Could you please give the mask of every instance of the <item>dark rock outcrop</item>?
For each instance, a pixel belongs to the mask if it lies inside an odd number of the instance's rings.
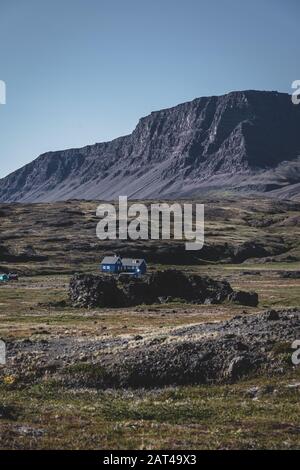
[[[142,278],[135,278],[124,274],[119,276],[101,275],[96,276],[92,275],[78,274],[74,275],[71,279],[69,293],[71,301],[74,305],[82,307],[122,307],[143,304],[149,304],[181,300],[194,303],[219,303],[227,299],[233,291],[229,283],[225,281],[218,281],[206,276],[188,275],[176,270],[158,271]]]
[[[300,135],[299,131],[300,117],[300,106],[293,106],[290,95],[276,92],[251,91],[231,92],[223,96],[204,97],[153,113],[141,119],[132,134],[106,143],[99,143],[82,148],[45,153],[31,163],[0,180],[0,201],[7,202],[12,201],[31,202],[76,199],[112,199],[125,194],[131,198],[174,198],[197,195],[204,191],[229,189],[233,191],[256,192],[267,192],[283,197],[299,198],[300,176]]]
[[[0,261],[7,261],[9,260],[11,256],[11,252],[10,251],[6,246],[2,245],[0,245]]]
[[[258,303],[258,294],[254,292],[236,291],[229,295],[229,300],[232,302],[247,306],[256,307],[257,307]]]
[[[267,251],[266,247],[254,241],[247,241],[241,245],[236,247],[234,251],[233,261],[237,263],[241,263],[245,261],[250,258],[260,258],[268,256],[269,252]]]
[[[267,321],[278,321],[280,318],[279,312],[275,310],[271,310],[266,312],[265,311],[264,318]]]
[[[289,249],[284,242],[280,237],[269,237],[264,239],[258,240],[249,240],[238,246],[233,249],[232,261],[235,263],[242,263],[250,259],[267,259],[268,257],[272,257],[280,255]]]
[[[231,380],[235,380],[239,378],[244,376],[253,369],[253,365],[247,355],[242,355],[240,356],[235,356],[229,364],[227,371],[225,372],[225,376],[227,376],[227,378]]]
[[[34,262],[44,261],[48,260],[48,256],[42,255],[36,253],[32,246],[28,246],[21,250],[17,252],[12,250],[4,245],[0,245],[0,262],[29,262],[36,261]]]
[[[300,279],[300,271],[285,271],[281,273],[280,274],[283,279]]]

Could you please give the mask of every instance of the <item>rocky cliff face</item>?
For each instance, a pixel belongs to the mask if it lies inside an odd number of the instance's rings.
[[[258,192],[273,191],[279,195],[299,197],[300,171],[300,107],[293,105],[289,95],[273,92],[246,91],[230,93],[219,97],[199,98],[172,108],[156,112],[140,120],[132,134],[107,143],[102,143],[82,148],[43,154],[39,158],[0,181],[0,202],[16,201],[29,202],[63,200],[74,198],[91,199],[113,199],[122,194],[132,198],[151,198],[195,196],[206,190],[236,190],[248,192],[254,191]]]
[[[206,276],[188,275],[179,271],[173,270],[165,270],[167,271],[156,272],[142,278],[135,278],[124,274],[120,276],[75,274],[71,279],[69,292],[70,298],[73,304],[80,307],[118,307],[133,306],[143,304],[165,303],[178,299],[195,303],[220,303],[227,299],[233,292],[229,283],[225,281],[217,281]]]

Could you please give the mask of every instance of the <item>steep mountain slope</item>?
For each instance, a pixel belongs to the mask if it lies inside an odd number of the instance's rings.
[[[300,106],[293,105],[289,95],[276,92],[245,91],[229,93],[225,96],[201,98],[165,110],[154,112],[140,120],[132,134],[106,143],[100,143],[82,148],[55,152],[48,152],[0,181],[0,202],[18,201],[27,202],[64,200],[73,198],[88,199],[112,199],[122,195],[135,198],[168,197],[172,198],[197,195],[206,190],[234,190],[248,192],[267,192],[298,197],[300,177]],[[290,184],[295,189],[289,192]]]

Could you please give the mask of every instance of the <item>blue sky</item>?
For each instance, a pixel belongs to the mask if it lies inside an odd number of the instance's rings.
[[[300,2],[296,0],[253,0],[249,2],[238,0],[33,0],[0,0],[0,79],[7,83],[7,105],[0,105],[0,178],[47,151],[82,146],[111,139],[132,132],[139,118],[155,110],[171,106],[200,96],[217,95],[240,89],[259,89],[291,92],[291,82],[300,78],[299,54],[300,36]]]

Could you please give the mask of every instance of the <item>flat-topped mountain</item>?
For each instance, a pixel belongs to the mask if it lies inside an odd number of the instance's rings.
[[[276,92],[253,91],[231,92],[222,96],[204,97],[167,109],[155,112],[141,119],[132,134],[104,143],[99,143],[81,148],[45,153],[29,164],[0,180],[0,202],[18,201],[22,202],[55,201],[71,199],[114,199],[123,194],[135,199],[152,198],[171,198],[197,196],[206,191],[220,191],[265,192],[285,198],[300,199],[300,106],[293,105],[290,95]]]

